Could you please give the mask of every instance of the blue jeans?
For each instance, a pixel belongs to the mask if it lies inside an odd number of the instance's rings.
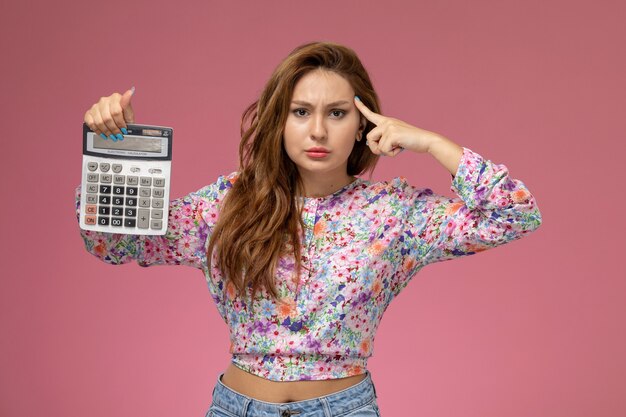
[[[218,378],[217,383],[213,391],[212,403],[205,417],[380,417],[374,385],[372,381],[370,372],[366,371],[366,377],[355,385],[328,395],[300,401],[284,403],[274,403],[257,400],[239,393],[224,385],[221,380],[221,374]]]

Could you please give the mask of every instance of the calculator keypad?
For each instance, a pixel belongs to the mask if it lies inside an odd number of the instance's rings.
[[[151,176],[142,176],[139,168],[133,167],[130,171],[131,175],[120,174],[123,170],[122,164],[113,164],[101,162],[87,162],[86,202],[84,222],[89,225],[109,226],[122,229],[142,229],[161,230],[163,226],[165,201],[164,202],[165,184],[165,178],[160,176],[154,176],[162,173],[161,169],[149,169]]]

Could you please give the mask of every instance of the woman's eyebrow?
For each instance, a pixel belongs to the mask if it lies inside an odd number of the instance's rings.
[[[327,107],[330,107],[345,104],[350,104],[350,102],[346,100],[340,100],[328,104]],[[298,100],[294,100],[293,99],[292,104],[304,105],[305,106],[313,107],[312,104],[305,101]]]

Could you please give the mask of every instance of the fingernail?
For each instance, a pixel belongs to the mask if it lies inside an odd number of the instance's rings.
[[[115,136],[111,134],[111,135],[108,136],[114,141],[116,141],[117,140]]]
[[[135,88],[133,85],[131,88],[131,95],[134,95],[135,89]]]
[[[125,136],[127,133],[128,133],[126,128],[122,128],[120,129]]]
[[[109,138],[103,133],[100,134],[100,135],[102,138],[106,140],[107,139]]]
[[[360,97],[357,95],[355,95],[355,98],[360,101],[361,101]]]
[[[120,141],[124,139],[122,135],[120,134],[116,134],[117,139],[120,140]]]

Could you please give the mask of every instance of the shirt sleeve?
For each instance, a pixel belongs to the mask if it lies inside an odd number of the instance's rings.
[[[541,223],[541,215],[534,197],[520,180],[510,178],[507,166],[495,164],[467,148],[463,148],[463,153],[458,170],[452,181],[451,190],[458,195],[454,199],[434,194],[430,189],[416,190],[407,184],[404,219],[405,223],[403,254],[407,255],[404,262],[405,275],[407,279],[425,265],[436,262],[476,253],[520,238],[526,234],[537,229]]]
[[[185,196],[171,201],[169,206],[168,227],[165,235],[157,236],[120,234],[97,232],[80,229],[80,233],[87,251],[106,263],[117,265],[135,261],[141,266],[162,265],[186,265],[201,269],[206,267],[206,250],[209,236],[218,218],[219,207],[227,191],[235,180],[238,173],[234,172],[228,175],[220,176],[217,181]],[[81,187],[78,186],[75,192],[76,217],[79,221],[80,211]]]

